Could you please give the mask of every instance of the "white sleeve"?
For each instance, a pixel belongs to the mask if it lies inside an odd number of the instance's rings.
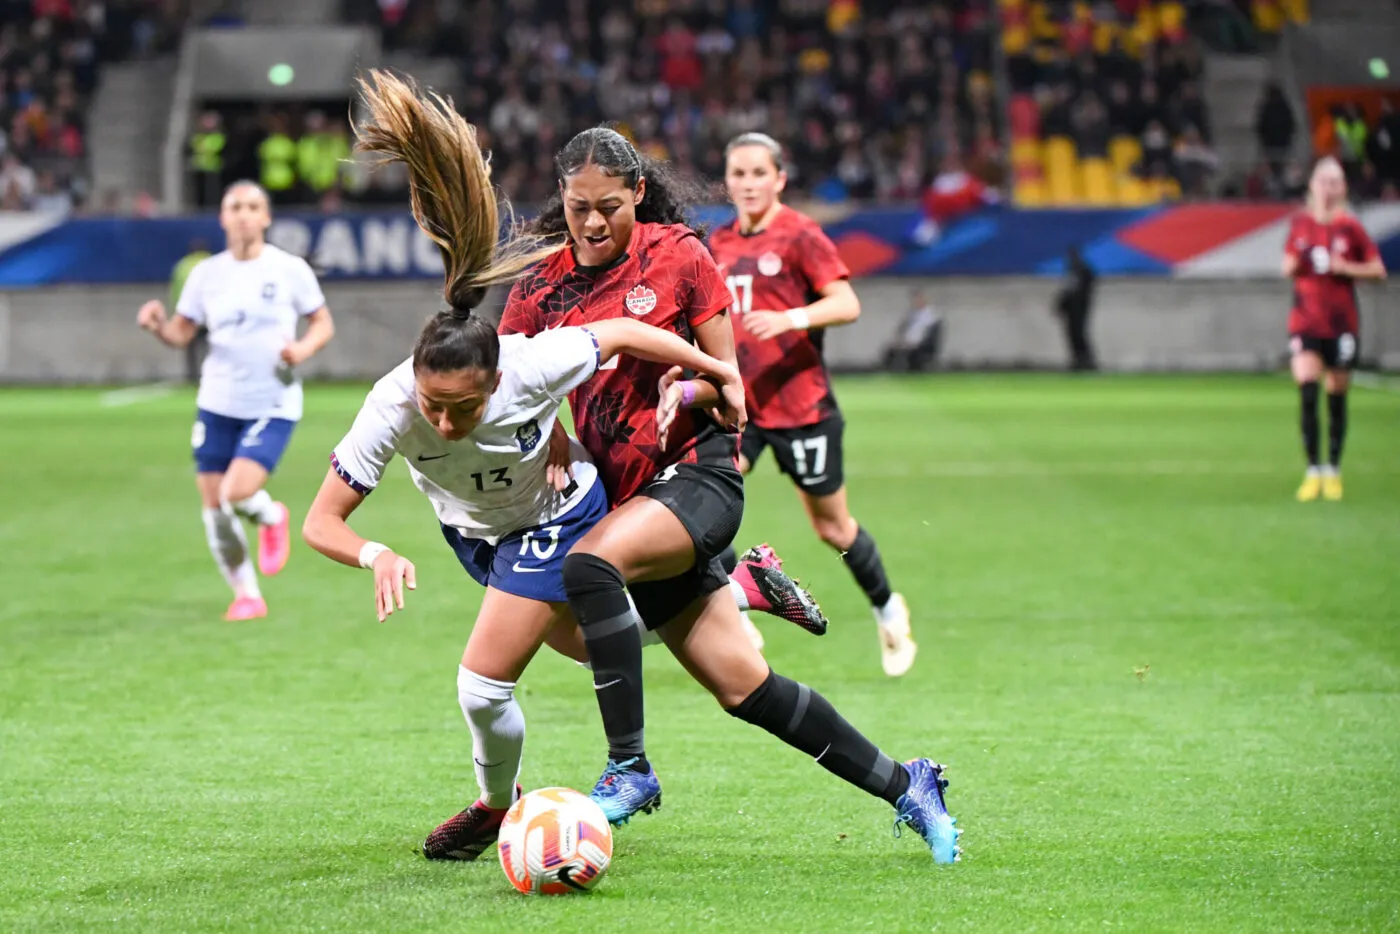
[[[326,305],[325,297],[314,272],[305,260],[293,257],[291,276],[292,296],[292,303],[298,315],[304,316],[313,313]]]
[[[395,417],[397,413],[376,398],[372,391],[355,419],[349,431],[331,453],[331,464],[337,475],[356,492],[367,495],[378,486],[389,463],[397,451],[401,419]]]
[[[195,265],[186,279],[177,302],[176,313],[200,326],[206,322],[206,312],[203,300],[203,280],[206,276],[207,259]]]
[[[560,327],[543,331],[528,339],[525,357],[533,366],[528,382],[532,390],[557,402],[593,375],[600,364],[600,347],[596,336],[586,327]]]

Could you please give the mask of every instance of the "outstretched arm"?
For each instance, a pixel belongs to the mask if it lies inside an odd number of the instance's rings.
[[[164,304],[158,300],[152,300],[145,303],[138,312],[137,324],[167,345],[176,348],[184,348],[192,341],[198,330],[198,325],[190,318],[177,314],[171,318],[167,318]]]

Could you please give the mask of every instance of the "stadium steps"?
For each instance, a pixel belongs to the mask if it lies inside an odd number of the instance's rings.
[[[1212,125],[1213,147],[1221,161],[1218,177],[1223,179],[1246,174],[1260,158],[1260,152],[1254,125],[1257,108],[1265,86],[1274,71],[1268,59],[1260,56],[1246,56],[1209,53],[1206,59],[1202,91]]]
[[[1310,16],[1313,22],[1322,22],[1342,20],[1364,20],[1372,22],[1383,20],[1393,23],[1398,15],[1396,3],[1385,0],[1310,0]]]
[[[100,200],[103,192],[115,190],[127,201],[138,192],[144,191],[159,197],[161,190],[162,149],[174,92],[171,76],[177,66],[173,56],[158,59],[112,63],[104,66],[89,119],[91,129],[88,144],[90,153],[94,203]]]
[[[243,16],[250,26],[283,25],[310,26],[335,23],[340,20],[340,0],[256,0],[243,0]]]
[[[456,60],[444,57],[433,57],[401,50],[384,50],[380,65],[414,77],[420,85],[450,96],[459,96],[462,88],[462,77]]]

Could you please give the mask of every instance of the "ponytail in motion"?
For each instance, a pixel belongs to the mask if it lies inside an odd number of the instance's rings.
[[[445,267],[444,298],[449,308],[428,320],[413,351],[415,369],[438,373],[477,367],[494,373],[499,357],[499,344],[494,325],[471,311],[480,304],[490,286],[512,280],[530,266],[560,249],[564,241],[537,231],[518,235],[498,249],[501,228],[501,205],[491,184],[488,160],[478,144],[475,129],[457,113],[450,100],[432,91],[422,92],[412,80],[374,68],[356,81],[369,117],[355,127],[356,151],[379,154],[381,164],[401,160],[409,170],[412,213],[421,230],[438,246]],[[504,205],[508,217],[512,217],[508,203]]]

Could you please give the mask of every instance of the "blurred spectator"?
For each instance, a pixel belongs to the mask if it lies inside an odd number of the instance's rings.
[[[1208,195],[1208,185],[1219,166],[1219,160],[1215,153],[1207,147],[1195,127],[1187,126],[1177,141],[1173,154],[1175,175],[1185,195],[1194,198],[1202,198]]]
[[[1350,184],[1356,185],[1361,173],[1361,168],[1366,159],[1368,129],[1365,119],[1357,105],[1352,103],[1335,106],[1332,110],[1332,119],[1338,157],[1342,164]]]
[[[1370,136],[1368,154],[1375,167],[1382,184],[1400,184],[1400,113],[1394,106],[1389,98],[1383,98],[1380,105],[1380,116],[1374,131]]]
[[[910,309],[900,324],[893,340],[886,346],[884,354],[884,366],[887,370],[921,372],[931,369],[935,365],[941,348],[943,324],[941,317],[923,291],[916,289],[910,292]]]
[[[60,187],[55,173],[51,170],[45,169],[38,174],[33,194],[29,200],[29,208],[38,213],[56,216],[67,216],[73,210],[73,199],[69,191]]]
[[[224,185],[224,152],[228,139],[224,132],[222,115],[216,111],[206,110],[199,117],[189,141],[189,162],[197,203],[200,207],[211,207],[219,203]]]
[[[1273,171],[1277,172],[1291,152],[1297,127],[1293,111],[1278,81],[1269,81],[1257,109],[1254,128],[1258,139],[1261,153]]]
[[[17,152],[11,150],[0,162],[0,199],[7,210],[28,210],[37,187],[36,173],[21,161]]]

